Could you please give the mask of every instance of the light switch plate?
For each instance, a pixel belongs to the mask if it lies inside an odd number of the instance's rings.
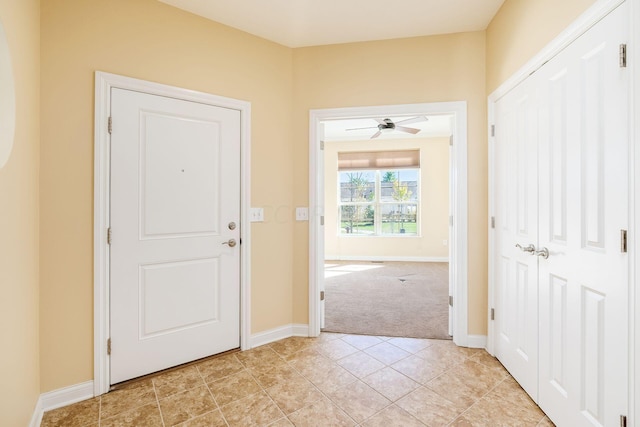
[[[250,208],[249,214],[249,218],[250,222],[264,222],[264,209],[262,208]]]
[[[297,207],[296,210],[296,221],[308,221],[309,219],[309,215],[308,208],[306,207]]]

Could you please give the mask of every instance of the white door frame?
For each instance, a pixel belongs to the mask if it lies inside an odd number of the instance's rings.
[[[320,148],[321,140],[321,128],[320,123],[324,121],[366,117],[422,115],[454,115],[452,158],[450,201],[453,224],[449,251],[450,273],[454,291],[453,340],[458,346],[484,347],[484,339],[477,340],[468,336],[467,269],[467,145],[467,101],[451,102],[344,108],[311,110],[309,132],[309,204],[310,208],[309,227],[309,336],[318,336],[320,332],[320,311],[319,284],[324,278],[324,236],[320,218],[324,216],[324,181],[323,156]]]
[[[630,356],[629,377],[636,380],[630,382],[629,421],[628,426],[639,425],[640,409],[640,315],[635,312],[640,305],[640,292],[636,291],[638,285],[638,269],[640,265],[640,248],[637,244],[640,240],[640,198],[635,193],[640,190],[640,148],[640,61],[637,60],[640,56],[640,0],[630,0],[630,42],[628,46],[629,64],[631,74],[630,83],[630,110],[629,119],[631,124],[629,129],[630,141],[630,163],[629,168],[630,178],[629,187],[630,197],[629,204],[631,212],[629,218],[629,249],[634,252],[630,262],[629,282],[630,286],[629,310],[630,316],[629,346]]]
[[[628,0],[631,7],[629,15],[630,25],[627,66],[632,74],[630,80],[631,92],[630,110],[629,201],[629,238],[628,247],[633,257],[629,264],[629,378],[634,379],[629,382],[629,404],[628,425],[638,425],[636,421],[640,412],[640,377],[636,374],[640,367],[640,316],[635,313],[636,307],[640,307],[640,292],[635,291],[638,281],[637,269],[640,264],[640,255],[636,241],[640,241],[640,197],[635,196],[636,189],[640,189],[640,174],[635,172],[640,166],[640,140],[640,64],[637,60],[640,56],[640,0]],[[489,217],[495,216],[495,182],[494,171],[496,163],[494,147],[495,141],[491,134],[491,127],[495,122],[495,105],[499,99],[547,62],[618,6],[625,0],[598,0],[588,9],[512,76],[488,96],[489,168]],[[487,351],[495,355],[495,333],[490,314],[491,307],[495,307],[495,275],[494,266],[495,234],[489,225],[489,242],[488,321],[488,334]]]
[[[110,139],[108,129],[111,100],[111,88],[119,88],[237,110],[241,113],[241,219],[240,235],[242,240],[240,251],[240,327],[241,349],[249,349],[251,294],[250,225],[248,215],[250,196],[250,150],[251,104],[247,102],[180,88],[102,72],[96,72],[95,78],[94,161],[94,385],[94,395],[97,396],[110,391],[109,358],[107,354],[107,340],[110,335],[109,326],[109,249],[107,241],[107,230],[110,224],[110,154]]]

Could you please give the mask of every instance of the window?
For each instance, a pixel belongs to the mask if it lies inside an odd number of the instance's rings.
[[[415,236],[419,235],[418,220],[419,196],[419,150],[402,152],[348,153],[338,153],[339,167],[338,177],[339,189],[339,235]],[[373,166],[386,165],[389,161],[393,161],[401,167],[389,168],[362,169]],[[408,167],[398,163],[398,153],[404,153]],[[361,167],[354,167],[356,163]]]

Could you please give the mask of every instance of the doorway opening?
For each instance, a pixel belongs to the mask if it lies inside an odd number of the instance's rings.
[[[314,110],[310,113],[310,320],[310,336],[317,336],[322,328],[337,329],[332,314],[325,318],[325,310],[336,281],[346,279],[357,282],[357,275],[369,275],[367,296],[378,293],[379,306],[370,301],[359,305],[376,315],[384,311],[384,293],[393,290],[404,293],[425,271],[408,271],[410,266],[431,265],[448,278],[449,288],[444,291],[453,305],[445,309],[445,331],[440,338],[452,336],[455,344],[468,346],[467,317],[466,250],[467,246],[466,137],[466,102],[440,103]],[[440,214],[442,224],[429,215],[436,211],[435,205],[430,205],[425,188],[433,189],[426,180],[442,181],[442,177],[429,176],[439,167],[445,175],[446,188]],[[424,322],[424,318],[412,317],[400,321],[410,328]],[[428,161],[434,161],[438,141],[445,156],[427,167]],[[429,237],[437,245],[429,249],[424,246]],[[371,278],[383,278],[376,291]],[[375,334],[399,334],[381,330]],[[351,333],[373,333],[363,330],[355,330]],[[417,336],[415,332],[403,332],[408,336]],[[348,290],[348,286],[339,285],[341,290]],[[353,295],[363,291],[354,288]],[[362,325],[362,319],[352,319]]]

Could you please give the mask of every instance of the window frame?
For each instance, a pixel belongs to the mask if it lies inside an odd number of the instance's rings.
[[[354,237],[411,238],[422,238],[420,215],[422,207],[421,186],[421,169],[419,166],[410,168],[385,168],[353,170],[338,170],[337,189],[337,237],[346,237],[350,238]],[[382,201],[382,177],[385,172],[393,172],[397,173],[403,170],[414,170],[416,173],[416,200],[400,201],[393,200],[387,201]],[[341,174],[346,173],[356,173],[358,172],[372,172],[374,175],[374,199],[370,201],[342,201],[342,187]],[[383,233],[383,228],[382,207],[396,205],[415,206],[416,210],[415,217],[416,233]],[[343,232],[342,209],[345,206],[372,206],[374,211],[373,226],[373,233],[349,233]]]

